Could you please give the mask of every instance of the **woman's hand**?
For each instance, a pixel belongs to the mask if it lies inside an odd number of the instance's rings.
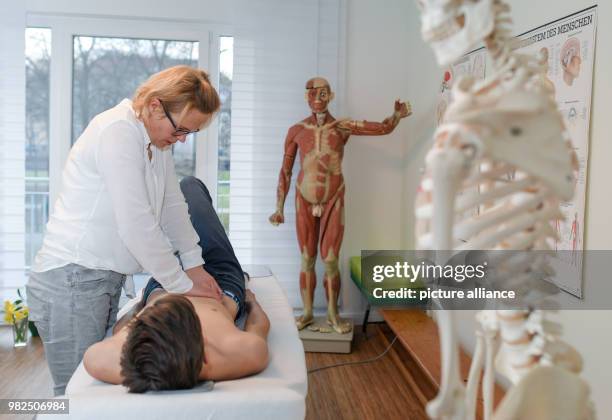
[[[190,296],[207,297],[221,300],[222,296],[222,292],[215,279],[201,266],[197,266],[185,271],[188,276],[193,281],[193,285],[192,289],[184,293],[185,295]]]

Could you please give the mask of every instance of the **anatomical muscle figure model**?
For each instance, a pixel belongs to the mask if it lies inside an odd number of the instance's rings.
[[[554,92],[545,79],[545,62],[541,59],[513,52],[511,47],[509,8],[502,0],[417,0],[422,12],[422,37],[432,46],[440,65],[447,66],[484,41],[491,58],[493,74],[480,82],[467,77],[456,81],[453,90],[454,101],[447,110],[442,123],[435,132],[433,146],[426,156],[426,167],[416,201],[417,248],[439,251],[494,250],[519,250],[525,253],[503,253],[499,265],[505,274],[497,288],[512,285],[519,295],[519,307],[480,311],[477,315],[478,326],[476,346],[466,388],[459,373],[458,343],[453,310],[436,311],[440,333],[442,374],[439,395],[426,406],[429,416],[436,419],[472,420],[475,416],[478,384],[484,363],[483,394],[485,419],[591,419],[593,414],[589,399],[589,386],[578,376],[583,362],[578,352],[560,338],[562,327],[547,318],[548,311],[541,308],[542,299],[553,292],[550,285],[537,277],[537,273],[548,266],[535,250],[550,250],[555,237],[554,223],[563,217],[559,208],[560,200],[570,200],[574,187],[573,175],[577,163],[554,98]],[[495,370],[513,383],[500,406],[493,413],[493,387]]]
[[[305,97],[313,114],[290,128],[285,140],[283,161],[278,183],[276,212],[268,219],[274,226],[284,222],[284,203],[289,190],[294,162],[299,151],[301,169],[297,179],[295,204],[297,237],[301,255],[300,287],[304,310],[302,315],[296,319],[297,328],[301,329],[313,323],[313,301],[316,282],[315,264],[319,242],[321,257],[325,265],[324,289],[328,303],[327,318],[328,327],[319,328],[321,332],[349,333],[351,329],[350,324],[339,317],[337,305],[340,287],[340,278],[338,266],[338,258],[344,231],[344,180],[341,167],[345,145],[351,135],[384,135],[392,132],[401,119],[412,114],[409,103],[395,102],[394,113],[382,122],[356,121],[347,119],[337,120],[328,112],[328,105],[335,96],[325,78],[316,77],[307,81]]]

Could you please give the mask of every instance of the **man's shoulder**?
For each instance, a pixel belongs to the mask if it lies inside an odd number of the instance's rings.
[[[239,330],[238,328],[227,330],[224,334],[213,337],[207,336],[208,352],[205,344],[204,351],[206,355],[206,362],[200,375],[201,379],[223,380],[236,379],[251,375],[260,372],[267,366],[268,360],[268,349],[266,341],[255,334]]]
[[[219,349],[226,363],[233,365],[240,365],[247,370],[257,370],[262,363],[267,363],[268,346],[266,340],[256,334],[249,332],[240,330],[236,328],[233,332],[228,332],[220,343]]]

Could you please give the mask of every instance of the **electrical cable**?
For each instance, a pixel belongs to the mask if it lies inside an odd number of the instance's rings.
[[[398,337],[396,335],[394,338],[385,350],[379,355],[373,358],[360,361],[354,361],[338,363],[326,366],[323,366],[311,369],[306,372],[309,374],[326,369],[338,367],[342,366],[351,365],[361,364],[374,362],[385,356],[386,354],[391,348],[396,341]]]

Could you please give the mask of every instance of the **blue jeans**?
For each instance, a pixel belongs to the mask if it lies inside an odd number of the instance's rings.
[[[225,231],[213,206],[210,194],[203,182],[192,176],[181,179],[180,186],[187,202],[192,224],[200,239],[199,244],[202,250],[202,255],[206,271],[213,276],[222,290],[231,292],[239,300],[238,317],[245,312],[245,283],[244,274]]]

